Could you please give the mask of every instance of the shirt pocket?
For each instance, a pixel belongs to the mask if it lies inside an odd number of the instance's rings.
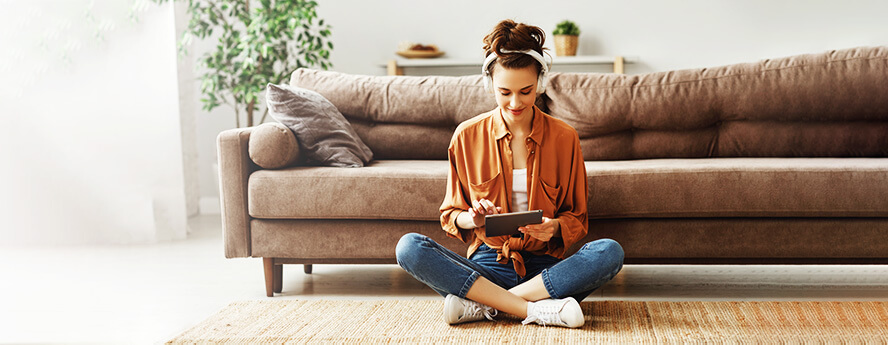
[[[470,202],[476,200],[483,198],[494,201],[497,193],[500,186],[500,182],[501,172],[497,172],[494,176],[480,183],[470,183],[470,195],[472,199]]]
[[[543,191],[547,197],[552,206],[557,209],[557,207],[560,203],[560,199],[562,192],[562,188],[559,186],[555,186],[551,185],[544,180],[540,179],[541,184],[543,188]]]

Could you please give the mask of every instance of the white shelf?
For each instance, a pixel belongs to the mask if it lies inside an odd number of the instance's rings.
[[[480,67],[483,61],[482,59],[464,58],[418,58],[414,59],[400,58],[395,59],[398,67]],[[615,56],[552,56],[552,65],[574,65],[578,64],[582,65],[613,64],[615,60]],[[639,58],[630,56],[624,56],[624,63],[630,64],[636,62]],[[382,63],[380,67],[386,67],[389,63]]]
[[[481,67],[483,62],[482,59],[468,58],[421,58],[411,59],[398,57],[380,65],[386,68],[389,75],[404,75],[403,68],[468,67]],[[614,73],[623,73],[624,65],[634,63],[639,59],[635,56],[552,56],[551,60],[552,66],[561,65],[612,65],[614,69]]]

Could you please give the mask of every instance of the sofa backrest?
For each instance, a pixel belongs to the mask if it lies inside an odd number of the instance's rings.
[[[841,50],[718,67],[664,72],[630,76],[609,74],[553,74],[551,87],[545,95],[551,113],[576,128],[581,138],[584,155],[587,160],[659,158],[740,157],[883,157],[888,156],[888,46]]]
[[[453,133],[458,123],[497,107],[492,94],[484,90],[481,75],[459,77],[443,76],[375,76],[353,75],[327,71],[299,69],[291,77],[291,85],[314,90],[332,102],[349,121],[357,133],[373,152],[375,159],[447,159],[446,151]]]
[[[551,73],[546,93],[539,98],[538,106],[553,116],[565,121],[578,131],[585,160],[611,160],[657,158],[749,157],[888,157],[888,47],[863,47],[717,67],[631,75],[583,73]],[[320,92],[346,116],[377,159],[446,159],[446,148],[457,123],[496,107],[493,95],[483,89],[480,75],[460,77],[363,76],[323,71],[300,69],[293,73],[290,84]]]

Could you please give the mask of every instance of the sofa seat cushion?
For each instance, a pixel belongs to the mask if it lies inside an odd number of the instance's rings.
[[[590,192],[588,207],[590,219],[616,218],[761,217],[888,217],[888,158],[711,158],[707,159],[662,159],[623,161],[586,161]]]
[[[588,206],[590,219],[631,218],[780,217],[888,217],[888,158],[708,158],[704,159],[663,159],[620,161],[585,161],[590,192]],[[437,221],[446,186],[448,163],[443,160],[379,160],[362,168],[296,167],[278,170],[259,170],[250,175],[248,194],[250,216],[255,218],[272,219],[380,219]]]
[[[437,221],[440,215],[439,208],[444,198],[448,164],[447,160],[376,160],[361,168],[311,167],[304,166],[277,170],[259,170],[250,175],[248,186],[249,213],[253,218],[274,219],[377,219]]]

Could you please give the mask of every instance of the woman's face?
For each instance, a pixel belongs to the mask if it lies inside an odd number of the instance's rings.
[[[532,108],[535,102],[536,96],[536,85],[538,80],[538,76],[536,66],[532,65],[519,69],[507,69],[496,63],[493,70],[492,76],[495,98],[503,116],[510,116],[517,119],[527,116],[532,116],[533,112]]]

